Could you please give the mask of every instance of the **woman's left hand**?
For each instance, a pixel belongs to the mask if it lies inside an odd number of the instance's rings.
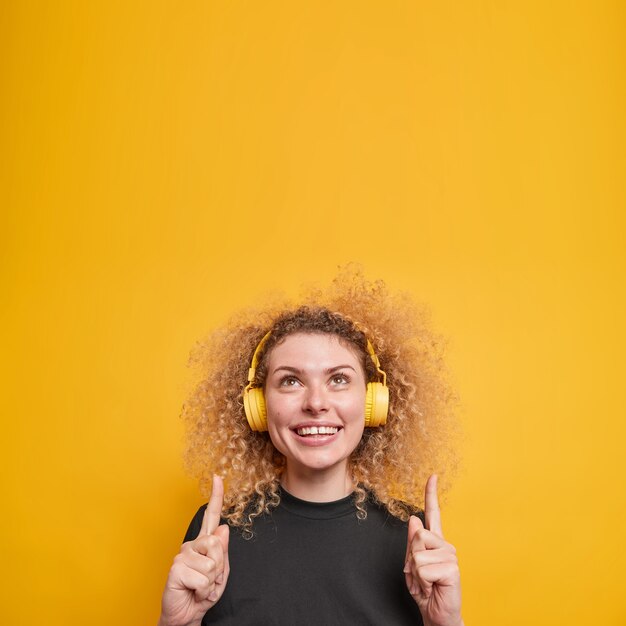
[[[441,525],[441,521],[437,493],[437,475],[432,475],[427,482],[425,496],[425,528],[418,516],[411,516],[409,521],[407,547],[404,571],[407,587],[419,607],[425,626],[462,626],[460,576],[455,547],[444,540]]]

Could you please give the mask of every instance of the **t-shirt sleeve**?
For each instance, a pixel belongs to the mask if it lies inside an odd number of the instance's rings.
[[[184,542],[195,540],[199,534],[201,528],[205,510],[207,506],[206,504],[199,508],[195,515],[191,521],[188,528],[183,541]]]

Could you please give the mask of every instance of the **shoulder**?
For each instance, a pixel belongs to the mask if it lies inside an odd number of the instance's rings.
[[[184,538],[184,542],[191,541],[197,538],[200,532],[206,508],[207,508],[207,502],[199,508],[193,517],[189,525],[186,533]],[[222,517],[220,523],[227,523]]]
[[[364,507],[368,515],[372,514],[378,516],[384,517],[391,525],[401,525],[406,526],[410,516],[418,516],[423,523],[425,519],[423,510],[407,502],[400,500],[391,500],[385,503],[381,500],[373,490],[365,488],[366,497],[364,503]]]
[[[192,541],[196,539],[200,532],[205,511],[207,507],[206,503],[197,510],[189,525],[183,541],[184,542]]]
[[[207,503],[201,505],[191,520],[184,537],[183,542],[193,541],[197,538],[201,530],[205,512],[207,507]],[[232,524],[227,518],[223,517],[220,520],[220,524],[225,524],[229,525],[231,533],[231,542],[236,538],[244,539],[248,538],[243,528]],[[260,515],[261,519],[265,519],[266,515]]]

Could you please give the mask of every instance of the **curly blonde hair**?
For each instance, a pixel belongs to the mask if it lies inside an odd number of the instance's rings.
[[[280,501],[280,477],[285,467],[285,459],[274,447],[267,432],[252,432],[245,415],[242,396],[253,354],[263,336],[272,330],[260,356],[254,385],[264,386],[267,358],[273,347],[287,336],[298,332],[334,334],[360,354],[367,380],[378,380],[375,367],[364,349],[369,338],[387,376],[390,399],[387,425],[367,429],[348,462],[355,487],[354,496],[358,517],[366,517],[366,501],[369,496],[384,506],[390,514],[406,521],[411,513],[423,506],[423,491],[428,476],[435,471],[440,475],[440,487],[445,491],[452,470],[456,464],[454,440],[457,432],[455,414],[457,403],[443,359],[445,344],[431,329],[427,310],[414,304],[406,294],[391,294],[383,281],[367,281],[360,269],[350,266],[342,270],[326,290],[310,289],[296,304],[284,301],[243,312],[194,347],[189,364],[198,368],[199,378],[182,410],[187,432],[185,459],[187,468],[199,481],[204,496],[208,497],[214,472],[221,475],[226,483],[223,515],[231,526],[240,527],[245,537],[251,537],[254,519],[276,507]]]

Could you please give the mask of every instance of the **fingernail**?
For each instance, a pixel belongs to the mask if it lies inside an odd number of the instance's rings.
[[[411,592],[410,590],[411,595],[416,595],[418,591],[418,588],[416,584],[414,584],[411,588]]]
[[[410,569],[411,570],[409,562],[407,561],[405,564],[403,571],[403,573],[410,573]]]
[[[214,590],[209,596],[209,600],[214,602],[215,601],[218,599],[218,596],[216,592]]]
[[[217,575],[215,581],[218,584],[222,584],[223,580],[223,573],[221,573]]]

